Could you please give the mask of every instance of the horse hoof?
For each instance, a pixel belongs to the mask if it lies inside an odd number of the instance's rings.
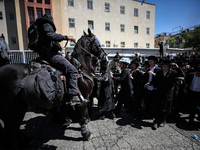
[[[89,136],[83,138],[85,139],[82,140],[86,141],[90,141],[93,137],[94,136],[90,133],[89,132]]]
[[[90,141],[93,137],[93,135],[91,133],[90,135],[87,139],[87,141]]]

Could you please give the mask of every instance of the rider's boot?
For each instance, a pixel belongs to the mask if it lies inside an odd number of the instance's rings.
[[[79,107],[86,105],[87,104],[87,100],[83,98],[84,97],[80,94],[76,95],[72,95],[71,94],[69,104],[72,106],[77,105],[81,106]]]

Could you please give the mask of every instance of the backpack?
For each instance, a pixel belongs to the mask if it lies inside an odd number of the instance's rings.
[[[56,30],[55,26],[53,22],[47,19],[42,17],[43,18],[37,18],[35,22],[32,23],[28,29],[28,40],[29,38],[28,48],[40,54],[41,48],[42,50],[41,40],[44,40],[41,38],[42,36],[41,37],[42,33],[42,25],[46,23],[49,23],[54,29],[55,30]]]
[[[31,64],[31,71],[28,76],[27,76],[21,81],[20,86],[22,89],[23,96],[29,106],[42,107],[46,107],[50,104],[54,104],[59,105],[63,99],[64,94],[64,90],[63,83],[60,78],[61,73],[57,70],[51,66],[32,61]]]

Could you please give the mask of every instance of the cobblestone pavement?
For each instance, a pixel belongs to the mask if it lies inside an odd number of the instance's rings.
[[[113,150],[146,149],[155,149],[159,150],[164,149],[200,149],[200,142],[199,142],[191,137],[194,134],[200,135],[200,133],[198,129],[187,128],[188,124],[185,122],[180,121],[179,123],[171,121],[164,126],[166,127],[159,128],[156,130],[151,129],[152,124],[152,120],[148,119],[141,121],[132,120],[129,115],[127,115],[122,109],[121,116],[112,120],[107,118],[104,120],[95,120],[95,116],[92,120],[87,126],[87,128],[93,135],[93,139],[89,141],[82,141],[82,135],[81,137],[80,127],[78,123],[73,123],[65,130],[60,128],[60,124],[56,123],[50,123],[51,117],[47,117],[42,114],[38,114],[31,112],[27,112],[25,116],[24,120],[21,126],[21,129],[26,135],[31,136],[37,139],[37,141],[34,146],[27,149],[32,150],[85,150]]]

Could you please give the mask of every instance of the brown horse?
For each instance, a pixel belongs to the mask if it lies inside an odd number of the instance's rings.
[[[24,98],[19,85],[21,81],[24,77],[28,75],[28,65],[24,64],[9,64],[1,67],[0,70],[0,148],[1,150],[1,145],[5,144],[5,149],[16,149],[15,142],[17,134],[22,121],[27,110],[28,106]],[[93,87],[93,81],[90,77],[91,67],[91,55],[102,58],[105,53],[95,42],[95,36],[88,29],[89,35],[84,34],[78,41],[74,49],[72,56],[78,60],[81,65],[81,71],[82,77],[78,81],[78,85],[81,92],[84,98],[88,99]],[[81,130],[82,135],[85,140],[90,140],[92,136],[90,132],[86,130],[85,121],[84,123],[86,106],[82,107],[79,107],[79,111]],[[65,104],[67,100],[63,99],[63,104]],[[1,125],[1,120],[3,121],[3,125]]]

